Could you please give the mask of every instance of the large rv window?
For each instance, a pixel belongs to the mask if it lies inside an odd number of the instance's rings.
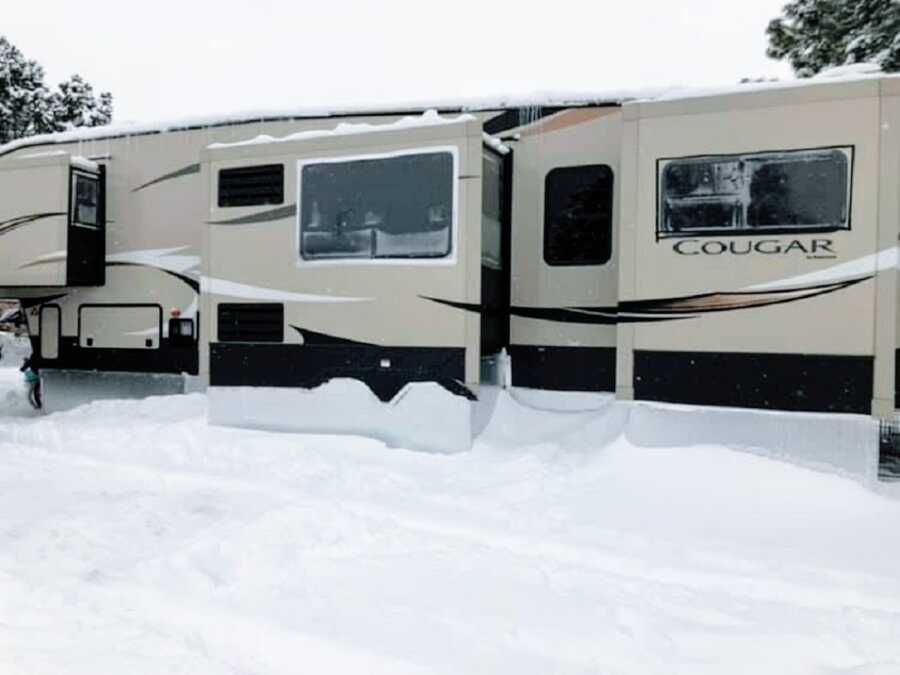
[[[221,170],[219,174],[218,189],[218,207],[252,206],[274,204],[282,204],[284,200],[284,166],[280,164],[243,167]]]
[[[72,222],[81,225],[98,226],[99,182],[96,177],[74,172],[72,179]]]
[[[610,261],[612,245],[612,218],[613,172],[609,166],[598,164],[552,169],[545,180],[544,221],[544,259],[548,265],[599,265]]]
[[[660,160],[658,166],[659,200],[656,229],[660,236],[711,234],[748,234],[761,231],[769,232],[820,231],[850,228],[849,214],[852,147],[787,151]]]
[[[340,259],[443,258],[451,253],[454,210],[454,156],[449,152],[429,152],[331,162],[300,164],[300,254],[304,260]]]

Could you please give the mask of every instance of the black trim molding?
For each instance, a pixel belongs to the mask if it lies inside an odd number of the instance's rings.
[[[33,362],[34,366],[61,369],[147,373],[185,373],[196,375],[199,371],[198,347],[196,341],[187,344],[161,336],[159,348],[153,349],[85,348],[79,346],[77,337],[61,336],[59,343],[59,357],[44,361],[39,352],[41,343],[38,337],[32,338]]]
[[[894,365],[895,375],[895,408],[900,410],[900,350],[895,350],[895,361]]]
[[[512,363],[512,386],[564,391],[592,391],[611,392],[615,390],[616,352],[615,347],[575,347],[512,345],[509,350]]]
[[[352,378],[365,383],[381,401],[390,401],[408,384],[414,382],[436,382],[452,393],[474,401],[475,396],[465,385],[465,349],[461,347],[388,347],[360,344],[292,344],[228,343],[215,342],[210,344],[210,386],[250,386],[315,388],[335,378]]]
[[[658,351],[634,350],[634,390],[636,399],[688,404],[769,409],[804,412],[825,412],[869,414],[873,395],[873,358],[869,356],[819,355],[792,353],[757,353]]]

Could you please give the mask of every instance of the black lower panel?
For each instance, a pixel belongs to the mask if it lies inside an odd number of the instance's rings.
[[[900,481],[900,422],[882,420],[880,423],[879,446],[879,479],[889,481]]]
[[[197,374],[199,361],[197,342],[177,344],[167,338],[161,338],[159,349],[84,348],[79,346],[77,338],[62,336],[59,343],[59,355],[57,359],[45,360],[40,358],[39,350],[40,340],[32,337],[33,352],[36,356],[32,360],[33,365],[57,369],[88,370],[151,373],[182,373]]]
[[[573,347],[512,345],[509,350],[512,361],[512,385],[517,386],[542,389],[568,391],[615,391],[616,348],[608,347]]]
[[[465,386],[465,349],[436,347],[385,347],[361,344],[339,345],[231,343],[211,343],[210,348],[210,385],[215,386],[258,386],[314,388],[334,378],[352,378],[364,382],[382,401],[389,401],[407,384],[413,382],[436,382],[452,393],[471,398],[475,397]]]
[[[895,361],[894,365],[895,375],[895,408],[900,409],[900,350],[895,350]]]
[[[815,412],[870,413],[873,389],[873,358],[865,356],[850,356],[756,353],[646,351],[634,352],[634,387],[636,399],[681,403]]]

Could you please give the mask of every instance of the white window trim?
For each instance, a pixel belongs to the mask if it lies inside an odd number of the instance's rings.
[[[297,160],[297,174],[295,244],[297,267],[361,266],[455,266],[459,259],[459,149],[456,145],[408,148],[394,151],[366,154],[329,156]],[[451,251],[444,257],[403,258],[343,258],[310,260],[304,259],[301,253],[302,220],[302,168],[307,165],[329,163],[344,163],[361,160],[383,159],[406,156],[437,153],[451,153],[453,163],[452,184]]]

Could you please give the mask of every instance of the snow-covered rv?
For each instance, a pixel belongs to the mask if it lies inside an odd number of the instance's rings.
[[[0,149],[0,195],[24,190],[5,177],[40,164],[47,177],[41,203],[3,208],[22,249],[0,255],[0,278],[6,293],[30,303],[29,326],[49,405],[64,382],[82,388],[102,370],[119,390],[170,391],[210,386],[210,415],[214,421],[313,430],[375,433],[391,441],[461,448],[478,427],[476,402],[489,399],[489,382],[540,389],[615,391],[617,398],[892,419],[897,405],[897,245],[900,216],[900,77],[864,76],[845,79],[740,85],[732,90],[652,97],[602,96],[380,110],[320,111],[89,131],[22,140]],[[105,265],[84,253],[71,260],[75,239],[32,244],[39,222],[62,233],[105,232]],[[96,181],[96,191],[61,181],[64,172]],[[96,227],[78,221],[77,211],[94,203]],[[411,391],[440,400],[418,409]],[[57,214],[30,222],[31,214]]]
[[[92,257],[90,283],[59,275],[74,258],[63,237],[37,246],[42,233],[26,216],[69,210],[57,204],[61,188],[39,176],[25,187],[3,178],[0,190],[37,195],[48,204],[24,207],[9,201],[5,220],[22,224],[0,262],[5,295],[27,302],[35,365],[41,370],[46,408],[71,405],[73,391],[85,398],[171,392],[229,382],[252,376],[233,361],[239,345],[261,344],[255,353],[270,352],[276,332],[284,346],[334,339],[380,346],[377,370],[359,378],[382,399],[396,396],[398,382],[431,380],[464,399],[475,398],[482,373],[498,369],[492,355],[506,348],[524,365],[513,373],[513,383],[527,386],[612,391],[615,327],[609,317],[593,328],[553,319],[561,305],[616,304],[616,266],[613,254],[613,177],[618,163],[622,97],[587,96],[413,107],[401,110],[313,111],[90,130],[20,140],[0,148],[0,165],[11,172],[34,162],[78,165],[104,179],[95,199],[97,226],[106,254]],[[385,255],[387,247],[400,247],[412,235],[383,233],[357,209],[341,227],[344,238],[359,243],[364,229],[373,237],[366,262],[362,250],[341,251],[341,238],[308,225],[305,237],[285,246],[296,259],[278,279],[271,279],[269,236],[279,227],[295,228],[300,157],[315,147],[325,156],[399,154],[352,163],[319,162],[340,180],[360,180],[368,169],[401,180],[452,172],[452,203],[434,204],[422,261],[412,254]],[[334,295],[340,279],[356,298],[389,293],[392,284],[417,300],[410,306],[394,301],[353,304],[358,312],[339,327],[317,315],[336,303],[304,304],[305,326],[288,303],[280,329],[267,336],[246,333],[248,307],[225,307],[264,297],[237,287],[271,288],[268,297],[291,300],[288,289],[303,287],[305,297]],[[317,382],[348,371],[338,363],[294,364],[289,357],[256,376],[283,385]],[[275,138],[333,130],[337,124],[387,126],[385,133],[338,134],[286,143],[231,145],[264,135]],[[454,129],[444,152],[428,158],[415,151],[423,139]],[[399,190],[385,208],[411,211],[428,196]],[[444,118],[408,125],[400,120],[435,108]],[[550,239],[543,238],[545,197],[552,210]],[[225,255],[228,240],[240,241],[240,262]],[[273,306],[257,308],[260,326],[273,319]],[[268,153],[282,159],[265,164],[241,160]],[[586,202],[596,182],[603,190],[595,209]],[[222,318],[229,319],[236,332],[222,340]],[[380,150],[368,151],[369,137],[387,139]],[[464,113],[473,117],[454,125],[444,123]],[[382,353],[385,347],[406,350],[406,355]],[[222,170],[221,163],[232,156],[237,166]],[[509,231],[516,218],[521,222],[515,237]],[[201,303],[201,277],[209,302]],[[511,144],[521,158],[512,163]]]

